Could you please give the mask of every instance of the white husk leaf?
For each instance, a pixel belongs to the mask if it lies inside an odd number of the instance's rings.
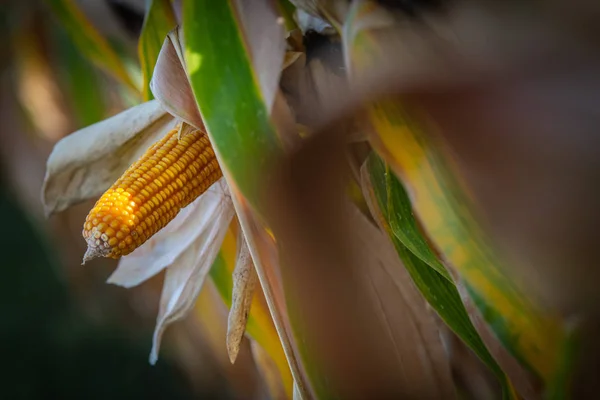
[[[229,194],[222,193],[218,209],[211,215],[210,222],[206,224],[200,235],[185,250],[181,252],[167,269],[164,282],[153,340],[153,345],[149,360],[152,365],[157,361],[162,335],[167,327],[172,323],[185,317],[193,307],[207,275],[218,253],[234,213],[234,209]],[[228,189],[224,185],[219,185],[224,191]]]
[[[127,288],[131,288],[152,277],[164,269],[173,265],[181,254],[191,247],[211,224],[227,197],[225,179],[221,178],[196,200],[186,207],[167,225],[132,253],[121,258],[118,267],[106,282]]]
[[[240,18],[245,32],[245,38],[250,50],[254,71],[257,76],[263,99],[269,113],[272,108],[276,93],[279,87],[279,82],[286,46],[284,25],[279,22],[279,15],[274,2],[250,0],[236,0],[237,14]]]
[[[42,199],[47,216],[64,210],[73,204],[99,196],[111,186],[133,162],[139,158],[150,146],[174,127],[176,121],[160,105],[158,101],[150,101],[129,109],[108,119],[82,129],[57,142],[48,160],[46,174],[42,190]]]
[[[230,360],[232,364],[234,363],[240,348],[240,344],[244,335],[253,297],[254,291],[256,287],[257,277],[256,271],[246,242],[241,233],[241,245],[233,275],[232,301],[229,313],[226,341],[227,349]]]
[[[169,33],[160,51],[150,85],[152,92],[158,101],[160,101],[164,109],[176,116],[188,124],[198,129],[204,130],[204,126],[187,76],[185,67],[183,35],[180,27]]]

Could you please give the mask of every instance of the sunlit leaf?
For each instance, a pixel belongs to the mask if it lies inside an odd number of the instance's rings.
[[[143,81],[142,94],[145,101],[154,98],[150,89],[150,82],[158,56],[167,35],[177,24],[175,16],[170,0],[149,0],[143,26],[139,39],[138,50]]]
[[[82,11],[78,7],[73,0],[47,0],[48,3],[71,39],[75,44],[81,53],[132,90],[138,93],[138,89],[116,51],[111,45],[93,26]]]
[[[267,2],[241,1],[244,6],[257,9],[239,13],[233,2],[194,1],[184,3],[184,24],[187,72],[204,122],[226,177],[237,185],[249,200],[256,201],[256,183],[260,178],[258,174],[266,165],[270,153],[278,151],[278,139],[268,119],[284,55],[284,35],[281,26],[277,24],[277,15],[273,10],[261,13],[262,9],[268,8]],[[263,24],[249,32],[245,31],[236,15],[249,15],[264,19]],[[276,53],[267,59],[279,60],[261,68],[255,63],[265,64],[262,48],[267,53]],[[246,23],[247,27],[255,24]]]

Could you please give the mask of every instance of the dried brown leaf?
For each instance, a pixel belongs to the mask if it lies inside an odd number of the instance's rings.
[[[257,277],[256,271],[246,243],[241,233],[241,245],[233,275],[233,279],[232,300],[228,318],[228,324],[226,340],[227,348],[230,360],[232,364],[234,363],[240,348],[240,343],[244,335],[253,297],[254,291],[256,287]]]
[[[267,231],[255,212],[233,187],[231,191],[233,201],[239,221],[256,269],[266,301],[295,381],[298,385],[298,390],[308,399],[311,390],[306,372],[302,363],[298,358],[298,353],[287,312],[287,308],[281,280],[277,246],[273,238]]]

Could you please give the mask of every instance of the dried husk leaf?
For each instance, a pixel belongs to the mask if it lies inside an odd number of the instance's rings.
[[[134,252],[120,259],[118,267],[106,282],[128,288],[134,287],[175,263],[178,258],[200,238],[205,230],[209,228],[215,215],[217,215],[228,195],[225,180],[221,178],[196,200],[186,207],[166,226],[154,235]]]
[[[166,328],[172,323],[185,317],[193,307],[207,275],[220,249],[221,245],[234,214],[234,210],[229,195],[221,196],[218,209],[211,216],[210,220],[201,233],[185,250],[178,255],[172,264],[167,268],[161,296],[159,312],[153,338],[153,345],[150,357],[150,363],[153,364],[157,361],[161,338]]]
[[[297,357],[298,351],[295,345],[289,319],[287,315],[287,307],[283,290],[276,244],[273,237],[265,228],[254,211],[235,188],[230,187],[233,201],[240,224],[255,266],[260,283],[282,346],[288,360],[289,366],[300,393],[304,393],[304,398],[310,398],[310,388],[304,365]]]
[[[158,101],[152,101],[136,106],[105,120],[82,129],[57,142],[48,160],[46,174],[42,190],[42,199],[47,216],[64,210],[74,204],[99,196],[111,186],[133,162],[139,158],[150,146],[175,126],[175,120],[161,106]]]
[[[231,307],[229,312],[226,342],[228,354],[232,364],[234,363],[240,348],[240,344],[244,335],[248,318],[257,281],[257,276],[255,268],[245,240],[241,233],[241,244],[240,249],[233,274],[233,283]]]
[[[198,130],[198,129],[191,125],[183,121],[179,127],[178,134],[178,138],[179,140],[188,135]]]
[[[180,27],[169,33],[160,51],[150,85],[152,92],[157,100],[161,103],[163,108],[183,121],[197,129],[204,130],[204,125],[195,101],[191,87],[186,73],[185,66],[183,34]]]

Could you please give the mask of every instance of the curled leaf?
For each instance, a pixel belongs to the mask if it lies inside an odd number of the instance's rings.
[[[228,321],[227,337],[226,338],[229,357],[232,364],[235,362],[246,327],[257,279],[257,275],[247,244],[242,237],[240,249],[235,269],[233,273],[233,286],[231,307],[229,312]]]
[[[179,28],[170,32],[165,40],[158,56],[150,85],[153,94],[160,102],[165,110],[176,116],[188,124],[193,126],[198,129],[204,129],[204,125],[195,101],[186,72],[186,66],[183,52],[184,46],[182,33]]]
[[[185,317],[193,307],[207,275],[218,253],[234,213],[230,197],[225,191],[227,187],[218,185],[223,189],[218,195],[219,201],[218,208],[210,217],[199,236],[185,250],[181,252],[169,266],[166,273],[160,303],[160,307],[153,339],[153,345],[150,357],[150,363],[153,364],[157,361],[161,338],[166,328],[174,322]]]
[[[154,235],[134,252],[120,259],[118,267],[108,279],[107,282],[128,288],[133,287],[150,278],[164,269],[173,265],[182,254],[196,242],[209,227],[226,200],[226,184],[223,177],[196,200],[182,210],[169,224]]]
[[[111,186],[132,163],[137,159],[155,142],[174,127],[175,121],[160,105],[157,101],[150,101],[129,109],[108,119],[82,129],[59,141],[53,150],[48,160],[46,174],[42,190],[42,199],[47,216],[62,211],[74,204],[100,195]]]

